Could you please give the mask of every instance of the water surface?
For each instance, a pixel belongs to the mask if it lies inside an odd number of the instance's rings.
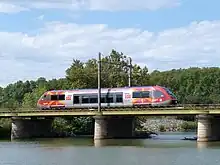
[[[72,138],[58,139],[60,138],[52,139],[39,139],[24,141],[9,141],[5,140],[0,142],[0,164],[15,165],[92,165],[187,165],[220,165],[220,142],[204,143],[198,143],[195,141],[180,140],[185,137],[193,137],[196,133],[165,133],[151,139],[143,139],[113,140],[113,139],[98,141],[94,142],[92,138],[76,139]]]

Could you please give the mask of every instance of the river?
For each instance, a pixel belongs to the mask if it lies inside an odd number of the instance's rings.
[[[96,141],[95,144],[92,138],[79,138],[75,139],[71,138],[55,139],[39,139],[24,141],[13,141],[5,140],[0,141],[0,164],[9,165],[220,165],[220,142],[202,143],[198,143],[195,141],[180,140],[185,137],[193,137],[196,133],[164,133],[151,139],[136,139],[122,140],[124,139],[116,140],[108,140]]]

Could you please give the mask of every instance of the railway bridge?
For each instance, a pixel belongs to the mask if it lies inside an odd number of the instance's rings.
[[[24,109],[16,109],[12,110],[8,109],[0,109],[0,118],[11,118],[12,120],[11,139],[27,138],[32,137],[39,137],[49,136],[51,130],[52,122],[54,117],[69,116],[89,116],[93,117],[95,121],[94,134],[94,139],[119,138],[129,138],[134,136],[134,116],[176,116],[191,115],[196,116],[197,121],[198,125],[197,130],[197,141],[209,141],[220,140],[220,105],[183,105],[178,107],[150,108],[130,108],[104,109],[100,112],[96,109],[81,109],[61,110],[57,109],[51,110]]]

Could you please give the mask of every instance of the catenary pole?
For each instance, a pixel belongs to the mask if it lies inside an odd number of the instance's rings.
[[[132,85],[132,61],[131,57],[128,58],[129,62],[129,66],[128,64],[129,69],[128,82],[129,87],[133,86]]]
[[[98,60],[98,112],[101,112],[101,54],[99,51]]]

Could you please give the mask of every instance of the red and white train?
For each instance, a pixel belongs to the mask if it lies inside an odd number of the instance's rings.
[[[148,106],[162,106],[177,105],[177,98],[168,88],[160,86],[142,86],[138,87],[134,87],[114,88],[101,88],[101,107],[111,108],[118,107],[125,107]],[[98,108],[98,89],[75,89],[73,90],[54,90],[45,92],[40,98],[37,103],[37,107],[40,109],[62,109],[85,108]]]

